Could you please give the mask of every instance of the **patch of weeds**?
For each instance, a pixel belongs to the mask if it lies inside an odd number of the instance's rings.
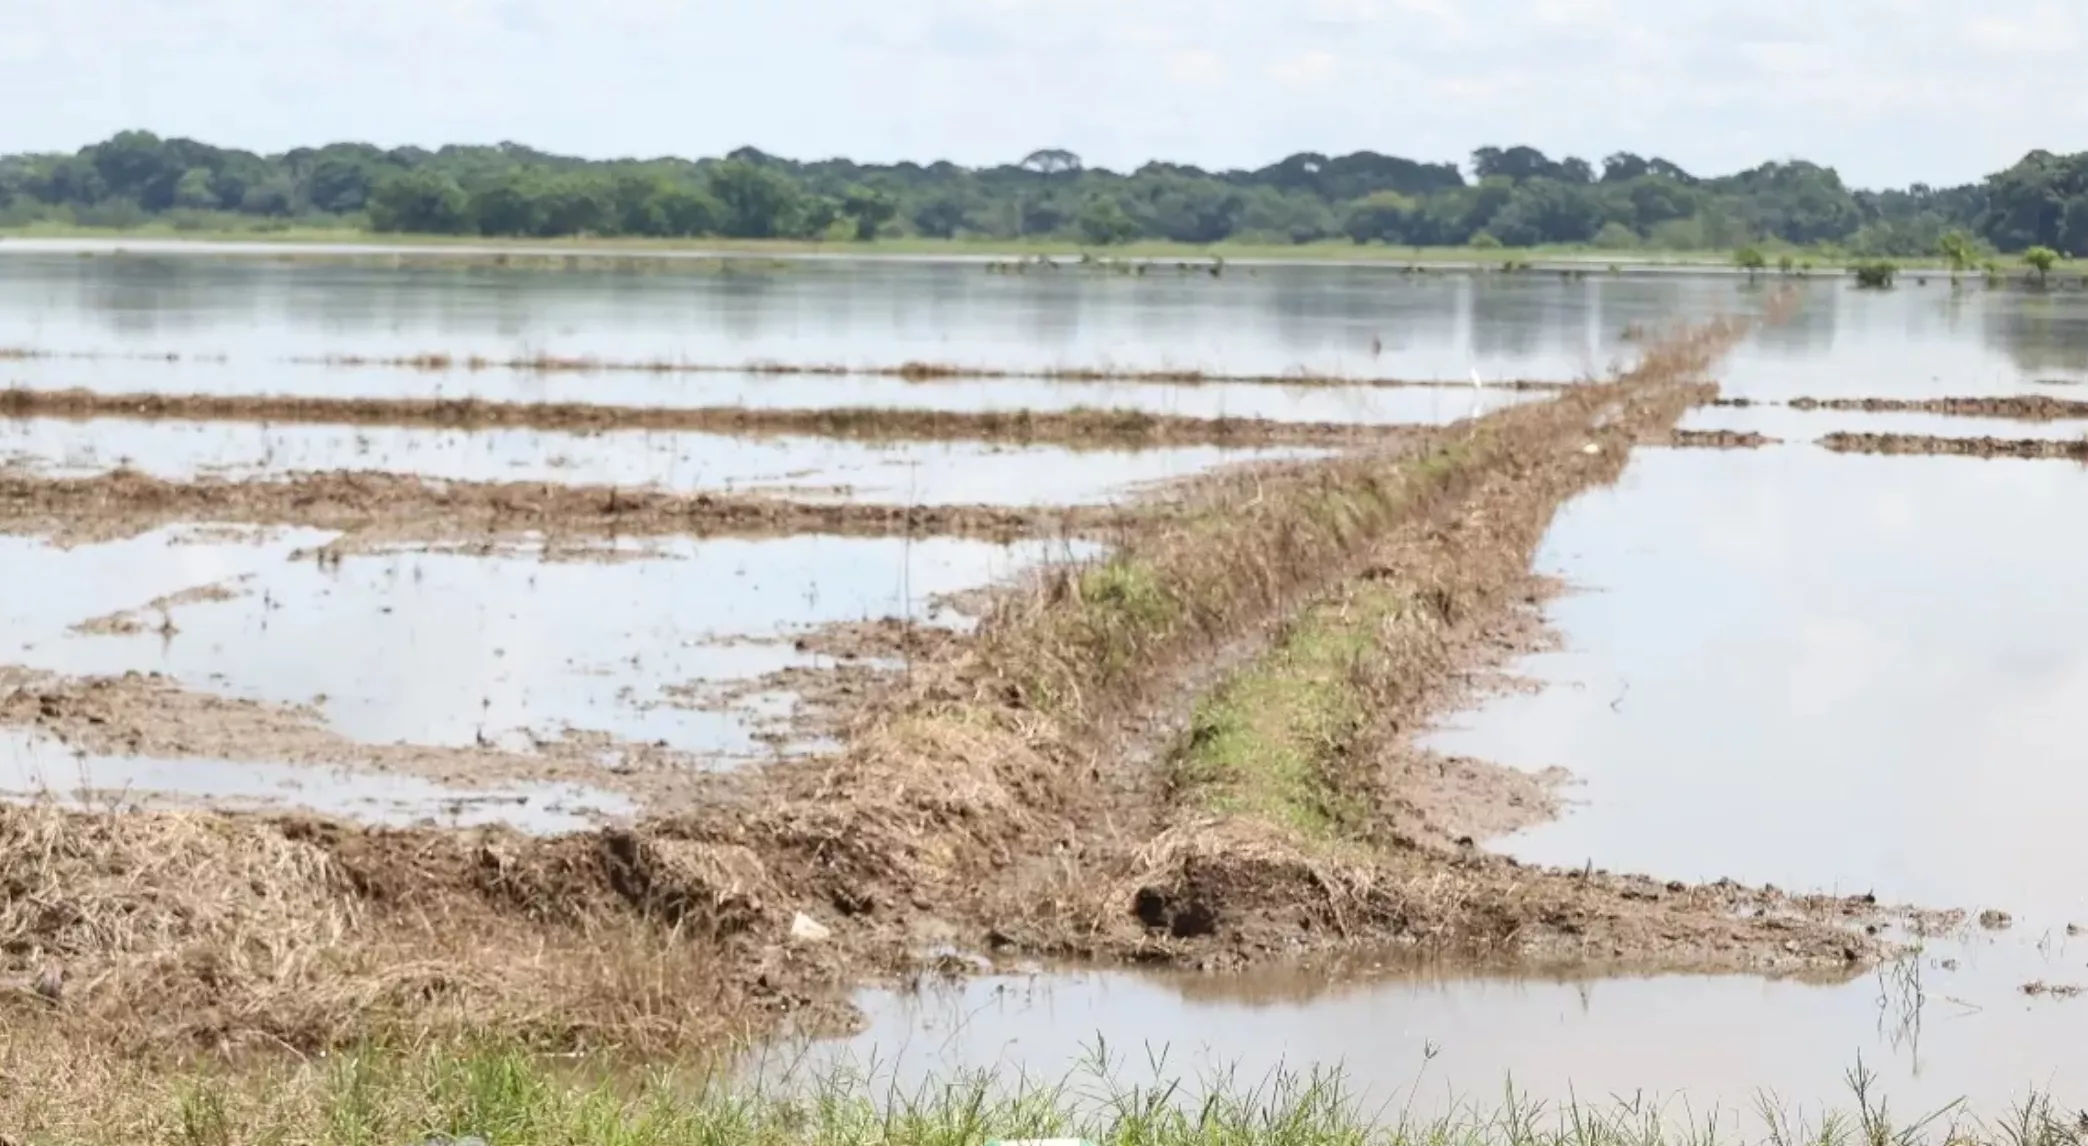
[[[1198,702],[1188,739],[1174,762],[1174,782],[1179,796],[1216,814],[1248,816],[1288,826],[1311,838],[1326,839],[1343,835],[1365,820],[1366,808],[1340,784],[1335,771],[1369,718],[1368,664],[1378,646],[1381,627],[1398,612],[1398,600],[1390,591],[1368,586],[1339,600],[1310,608],[1269,652]]]

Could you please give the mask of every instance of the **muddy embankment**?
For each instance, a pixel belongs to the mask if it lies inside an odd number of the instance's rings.
[[[2077,439],[2006,439],[1990,437],[1947,437],[1922,435],[1837,432],[1819,438],[1819,445],[1836,452],[1893,455],[1965,456],[1987,458],[2053,459],[2088,461],[2088,437]]]
[[[1561,501],[1619,474],[1631,445],[1709,395],[1697,378],[1739,331],[1724,323],[1654,349],[1631,375],[1491,416],[1428,441],[1201,482],[1173,515],[1142,522],[1103,563],[1052,570],[1003,595],[976,638],[935,651],[884,709],[862,715],[836,756],[774,765],[686,811],[622,829],[542,839],[500,831],[372,830],[300,818],[191,813],[98,815],[43,808],[0,808],[0,873],[13,891],[0,909],[0,1008],[132,1045],[232,1041],[313,1049],[367,1036],[498,1031],[540,1045],[667,1049],[728,1035],[846,1021],[846,990],[866,976],[959,970],[940,944],[1005,957],[1062,954],[1221,966],[1397,943],[1496,959],[1541,954],[1631,967],[1847,969],[1877,953],[1872,903],[1520,866],[1463,837],[1503,823],[1501,808],[1536,794],[1485,768],[1429,758],[1406,739],[1528,624],[1530,555]]]
[[[1782,405],[1795,410],[1879,413],[1914,413],[2024,421],[2049,421],[2088,419],[2088,400],[2054,398],[2041,395],[2008,395],[1975,397],[1891,398],[1874,397],[1836,398],[1800,397],[1782,401],[1723,396],[1708,404],[1720,407],[1745,408]]]
[[[768,537],[807,533],[847,536],[953,536],[1005,541],[1031,537],[1112,536],[1155,507],[1018,507],[813,503],[750,495],[676,493],[652,489],[523,482],[436,481],[411,475],[370,472],[298,472],[276,479],[162,479],[126,470],[78,478],[47,477],[0,467],[0,532],[47,536],[67,544],[131,536],[167,525],[192,522],[296,526],[344,531],[336,549],[400,542],[498,544],[520,538],[585,541],[666,536]]]
[[[1404,430],[1343,423],[1296,423],[1254,418],[1172,416],[1117,409],[1077,409],[1054,412],[943,411],[893,408],[761,409],[739,406],[686,408],[609,406],[580,403],[514,403],[465,398],[374,398],[131,393],[15,388],[0,390],[0,417],[392,426],[474,430],[509,429],[588,433],[615,431],[669,431],[755,436],[810,436],[874,442],[971,440],[1090,449],[1119,449],[1152,446],[1350,446],[1384,441]]]
[[[1827,399],[1800,397],[1785,403],[1791,408],[1804,411],[1844,411],[1882,413],[1916,413],[2029,421],[2088,419],[2088,401],[2055,398],[2041,395],[1953,397],[1916,399],[1863,398]]]
[[[1753,449],[1775,444],[1780,444],[1780,440],[1760,433],[1725,430],[1692,430],[1674,429],[1663,435],[1655,435],[1648,438],[1647,443],[1679,448],[1722,449]]]

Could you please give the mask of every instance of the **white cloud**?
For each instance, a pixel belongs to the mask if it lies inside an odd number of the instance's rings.
[[[11,0],[0,38],[0,101],[36,112],[7,119],[0,150],[67,149],[133,125],[270,151],[340,137],[415,144],[512,139],[579,154],[715,153],[747,142],[781,154],[997,161],[1050,141],[1117,168],[1159,158],[1217,166],[1262,164],[1293,151],[1370,148],[1432,160],[1461,160],[1477,145],[1523,143],[1592,159],[1625,148],[1712,173],[1792,154],[1839,166],[1857,184],[1963,181],[2088,133],[2088,114],[2068,52],[2081,42],[2070,7],[2053,2],[2003,10],[1978,0],[1322,0],[1291,6],[1252,0],[886,0],[872,16],[840,0],[693,5],[673,0],[370,0],[358,5],[289,5],[267,0]],[[2008,83],[1946,84],[1968,55],[2006,58]]]
[[[1314,49],[1283,58],[1272,63],[1267,69],[1268,75],[1279,83],[1299,87],[1318,86],[1332,80],[1341,69],[1342,61],[1338,55],[1330,51]]]
[[[1226,63],[1220,55],[1207,49],[1193,48],[1174,52],[1166,60],[1166,70],[1169,78],[1177,84],[1192,86],[1208,86],[1220,83],[1226,75]]]

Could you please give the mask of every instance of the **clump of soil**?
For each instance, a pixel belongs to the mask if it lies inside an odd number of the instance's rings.
[[[213,583],[164,595],[133,609],[119,611],[87,619],[72,626],[71,631],[84,635],[133,635],[151,629],[165,633],[173,631],[172,609],[189,604],[229,601],[238,598],[239,592],[226,583]]]

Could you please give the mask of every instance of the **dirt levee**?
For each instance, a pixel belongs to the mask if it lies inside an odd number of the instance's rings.
[[[1899,434],[1881,434],[1838,432],[1821,437],[1820,445],[1838,452],[1895,455],[1942,455],[1999,458],[2088,460],[2088,438],[2077,440],[2051,439],[2005,439],[1990,437],[1951,437]]]
[[[802,435],[873,441],[989,440],[1095,448],[1196,444],[1228,446],[1291,445],[1345,445],[1383,439],[1399,430],[1337,423],[1295,423],[1253,418],[1171,416],[1117,409],[1078,409],[1063,411],[947,411],[888,408],[763,409],[740,406],[676,408],[489,401],[471,398],[378,398],[135,393],[109,394],[86,390],[38,390],[0,389],[0,417],[30,417],[409,426],[455,429],[532,429],[582,433],[625,430],[675,431],[744,435]]]
[[[652,489],[517,482],[434,481],[397,473],[291,473],[279,479],[222,479],[166,480],[123,469],[91,477],[54,478],[0,468],[0,531],[46,535],[75,542],[128,536],[167,524],[190,522],[305,526],[341,530],[360,536],[421,541],[472,540],[526,534],[596,538],[671,535],[760,537],[805,533],[863,536],[942,535],[999,539],[1108,533],[1138,515],[1131,509],[896,505],[800,502],[754,496],[683,494]]]

